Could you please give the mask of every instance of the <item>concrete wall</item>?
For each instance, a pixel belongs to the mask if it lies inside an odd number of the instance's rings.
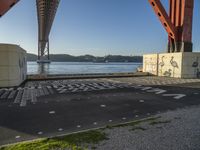
[[[172,53],[154,54],[150,54],[144,55],[143,62],[143,70],[144,72],[148,72],[155,75],[162,76],[172,77],[179,78],[200,78],[200,53],[186,52],[182,52],[178,53]],[[151,68],[157,68],[157,71],[156,69],[152,70]]]
[[[0,87],[8,87],[17,86],[21,84],[26,78],[27,71],[26,56],[26,51],[17,45],[5,44],[0,44]]]
[[[158,75],[158,64],[157,66],[158,62],[158,54],[147,54],[143,56],[143,72],[147,72],[151,73],[155,75]]]

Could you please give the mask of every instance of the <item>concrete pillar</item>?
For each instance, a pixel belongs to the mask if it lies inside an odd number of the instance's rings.
[[[20,84],[26,80],[27,68],[26,51],[17,45],[7,44],[0,44],[0,87],[11,87],[20,85]]]

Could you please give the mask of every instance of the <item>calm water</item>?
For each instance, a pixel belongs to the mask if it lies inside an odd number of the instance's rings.
[[[28,62],[28,67],[27,65],[28,73],[29,74],[38,74],[42,73],[49,74],[79,74],[105,73],[118,73],[131,72],[135,72],[137,67],[142,65],[140,64],[142,63],[101,63],[83,62],[51,62],[51,64],[46,64],[40,65],[35,62]]]

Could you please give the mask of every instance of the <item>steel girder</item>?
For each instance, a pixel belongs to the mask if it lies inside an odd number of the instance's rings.
[[[0,17],[1,17],[11,8],[20,0],[0,0]]]
[[[41,57],[47,56],[47,59],[49,59],[49,36],[52,25],[55,17],[56,13],[60,0],[36,0],[37,11],[38,19],[38,59],[40,60],[43,58]]]
[[[162,4],[159,0],[148,0],[154,10],[154,11],[167,32],[169,36],[168,48],[168,52],[191,52],[192,50],[192,28],[193,16],[194,0],[169,0],[170,9],[169,12],[169,16],[167,13]]]

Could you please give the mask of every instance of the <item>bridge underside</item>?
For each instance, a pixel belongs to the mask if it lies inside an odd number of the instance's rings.
[[[51,29],[56,13],[60,0],[36,0],[37,9],[38,19],[38,61],[39,63],[44,62],[44,63],[49,62],[50,62],[49,53],[49,36]]]
[[[1,17],[10,9],[20,0],[0,0],[0,17]]]

